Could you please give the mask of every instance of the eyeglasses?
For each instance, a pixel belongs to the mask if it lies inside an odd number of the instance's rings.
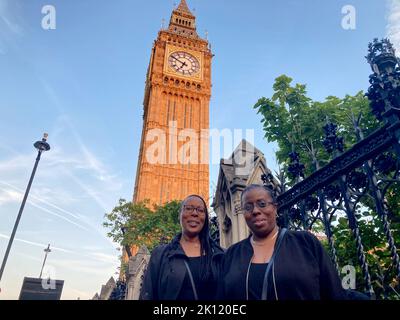
[[[273,202],[268,202],[261,200],[255,203],[255,206],[254,204],[254,203],[246,203],[242,208],[245,213],[252,213],[256,205],[259,209],[264,209],[277,205]]]
[[[195,209],[196,210],[198,214],[203,214],[205,213],[205,209],[203,208],[191,206],[184,205],[184,209],[185,213],[193,213]]]

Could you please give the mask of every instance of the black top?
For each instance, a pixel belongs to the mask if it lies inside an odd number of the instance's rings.
[[[274,260],[274,269],[268,277],[268,288],[267,297],[274,300],[277,295],[277,300],[342,300],[346,299],[345,293],[343,289],[337,272],[334,267],[330,258],[317,238],[308,232],[300,231],[288,231],[282,240],[281,246]],[[218,294],[218,299],[235,300],[246,300],[246,277],[250,262],[254,253],[249,237],[231,246],[224,255],[221,273],[221,283]],[[275,286],[273,280],[273,274],[275,277]]]
[[[261,300],[262,294],[263,285],[264,277],[268,264],[269,263],[251,263],[248,280],[249,300]]]
[[[215,291],[215,284],[211,281],[207,281],[201,280],[201,257],[188,257],[187,259],[190,270],[191,271],[196,290],[199,300],[205,300],[209,299],[211,293]],[[194,292],[193,289],[188,272],[187,271],[179,294],[177,300],[195,300]]]
[[[188,287],[184,283],[188,273],[185,266],[184,261],[189,261],[179,242],[181,235],[179,233],[169,245],[160,245],[153,250],[144,278],[141,290],[140,300],[176,300],[181,293],[182,286]],[[217,286],[217,281],[220,277],[220,266],[222,258],[224,252],[214,241],[210,240],[211,244],[211,271],[215,280],[211,282],[212,287]],[[210,290],[209,284],[200,283],[197,290],[200,298],[205,296],[205,300],[215,300],[216,289]],[[194,278],[200,279],[199,272],[192,272]],[[193,292],[191,293],[192,300],[194,298]],[[194,270],[194,266],[189,267]]]
[[[195,300],[194,292],[193,289],[188,272],[187,271],[179,294],[177,298],[177,300]],[[199,295],[198,289],[200,280],[200,265],[201,257],[188,257],[188,264],[192,274],[193,280],[195,284],[197,293]]]

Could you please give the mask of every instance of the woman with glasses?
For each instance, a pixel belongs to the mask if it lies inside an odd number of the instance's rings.
[[[213,300],[216,291],[223,251],[209,236],[209,217],[206,204],[202,197],[195,195],[190,195],[182,203],[179,216],[182,229],[181,233],[177,235],[173,241],[167,245],[160,245],[153,250],[144,279],[141,292],[140,299],[145,300]]]
[[[277,215],[277,207],[276,202],[271,191],[263,186],[259,185],[249,185],[241,194],[242,211],[247,224],[252,234],[246,239],[231,246],[224,255],[219,298],[235,300],[309,300],[332,299],[346,299],[338,274],[331,261],[318,239],[309,232],[289,231],[279,228],[276,221]]]

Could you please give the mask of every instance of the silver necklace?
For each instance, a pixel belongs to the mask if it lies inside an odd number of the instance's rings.
[[[262,243],[258,243],[254,240],[253,235],[250,239],[252,244],[256,246],[264,246],[269,240],[269,239]],[[279,231],[279,229],[278,229],[271,239],[272,241],[275,237],[276,238],[277,235]]]

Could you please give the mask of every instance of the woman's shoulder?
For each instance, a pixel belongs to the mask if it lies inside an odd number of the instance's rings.
[[[160,257],[163,253],[167,251],[168,247],[168,244],[163,244],[156,246],[152,251],[151,256],[154,257]]]
[[[287,232],[287,236],[288,240],[300,242],[310,245],[314,246],[318,246],[322,244],[320,242],[318,239],[312,232],[308,231],[296,231],[288,230]]]
[[[287,234],[295,238],[302,239],[316,239],[315,235],[310,231],[298,230],[287,230]]]
[[[324,255],[325,250],[323,245],[319,239],[312,232],[308,231],[287,231],[288,236],[287,239],[289,245],[296,245],[300,248],[303,248],[303,250],[307,250],[311,252],[315,257],[319,258]]]
[[[249,238],[246,238],[232,245],[227,249],[225,254],[227,255],[231,254],[240,250],[247,245],[248,242],[249,244]]]

